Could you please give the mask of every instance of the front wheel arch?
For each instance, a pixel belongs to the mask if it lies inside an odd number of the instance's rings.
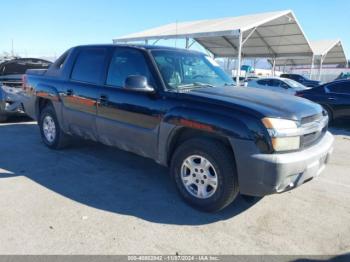
[[[229,140],[227,137],[212,132],[208,132],[186,127],[178,127],[170,134],[167,145],[167,165],[169,166],[173,155],[177,147],[182,143],[187,140],[194,138],[200,138],[211,139],[223,144],[223,145],[227,146],[235,159],[234,152]]]

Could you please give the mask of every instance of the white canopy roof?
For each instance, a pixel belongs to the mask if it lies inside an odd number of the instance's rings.
[[[347,64],[347,59],[341,42],[338,38],[337,40],[330,40],[310,41],[311,47],[313,51],[315,58],[315,62],[320,63],[321,59],[323,64]],[[300,58],[297,57],[285,59],[278,59],[275,64],[281,66],[286,65],[310,65],[312,62],[312,56],[308,57]]]
[[[291,10],[286,11],[272,12],[236,17],[208,20],[204,20],[169,24],[137,33],[113,39],[113,43],[121,43],[138,41],[183,38],[192,38],[212,53],[216,57],[238,57],[239,34],[242,34],[242,53],[243,57],[276,57],[276,58],[301,56],[299,57],[312,56],[312,51],[309,43],[295,16]]]

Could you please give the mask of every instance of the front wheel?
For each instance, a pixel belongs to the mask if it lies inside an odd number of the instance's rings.
[[[329,122],[329,124],[332,124],[333,122],[333,114],[331,110],[326,106],[322,107],[326,110],[328,116]]]
[[[46,145],[50,148],[55,149],[59,149],[63,148],[67,146],[69,141],[69,136],[62,131],[57,120],[55,110],[52,105],[47,105],[41,112],[39,120],[39,126],[42,139],[45,144]]]
[[[191,205],[201,210],[211,212],[219,211],[224,208],[232,202],[238,194],[238,185],[236,172],[233,155],[229,148],[220,142],[215,140],[195,138],[183,142],[176,150],[172,159],[171,166],[171,172],[179,192],[182,197]]]

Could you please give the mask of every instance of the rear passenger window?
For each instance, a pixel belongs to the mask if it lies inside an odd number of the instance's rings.
[[[106,50],[104,49],[99,49],[89,49],[81,50],[76,60],[74,67],[72,71],[71,78],[73,80],[90,83],[95,84],[99,83],[103,72],[104,62],[105,64]]]
[[[154,82],[150,71],[148,65],[142,52],[135,49],[119,48],[115,50],[111,61],[106,82],[107,85],[118,87],[124,87],[126,78],[132,75],[137,75],[146,77],[151,86]]]

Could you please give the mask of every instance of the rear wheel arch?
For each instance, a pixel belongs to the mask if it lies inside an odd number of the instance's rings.
[[[52,101],[49,99],[47,99],[39,97],[37,100],[36,105],[36,115],[38,120],[40,116],[40,115],[44,108],[50,105],[53,106]]]

